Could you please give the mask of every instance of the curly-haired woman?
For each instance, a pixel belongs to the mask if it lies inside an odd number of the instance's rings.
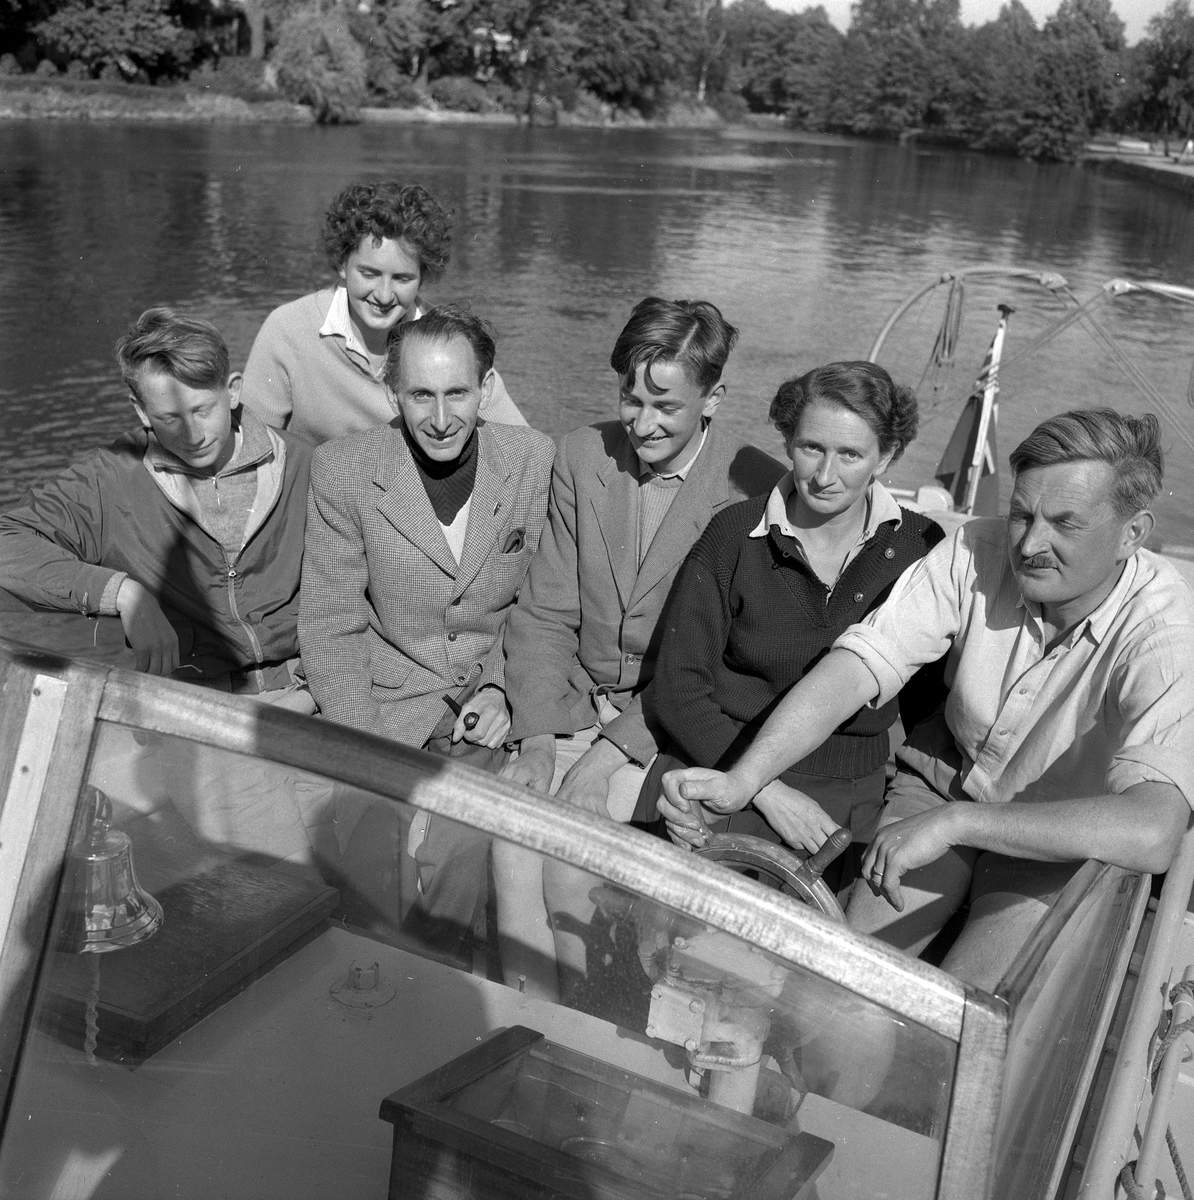
[[[726,768],[742,753],[781,697],[818,661],[839,634],[882,601],[899,575],[941,539],[944,532],[926,517],[901,507],[877,479],[917,435],[917,401],[910,389],[896,386],[883,368],[865,361],[825,365],[779,386],[769,416],[783,436],[793,467],[772,492],[731,506],[714,517],[680,569],[667,615],[655,675],[643,699],[646,712],[664,728],[672,743],[646,783],[640,807],[654,799],[663,770],[679,765]],[[849,828],[856,844],[828,879],[844,892],[876,824],[883,800],[889,729],[898,715],[895,701],[876,710],[862,709],[834,733],[820,749],[761,792],[747,809],[728,818],[729,831],[758,834],[812,853],[838,825]],[[941,696],[939,676],[926,671],[903,691],[906,721],[926,714]],[[670,823],[673,838],[691,841],[685,829]]]
[[[387,337],[399,323],[418,319],[427,308],[420,301],[420,287],[441,277],[450,256],[451,218],[442,205],[422,186],[383,181],[351,183],[335,197],[324,218],[324,249],[339,282],[276,308],[266,319],[255,340],[244,373],[244,400],[268,425],[289,430],[316,444],[391,422],[398,413],[384,379]],[[479,414],[490,422],[527,424],[496,375],[494,390]]]

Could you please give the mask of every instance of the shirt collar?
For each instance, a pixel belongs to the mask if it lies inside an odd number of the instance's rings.
[[[1065,640],[1065,645],[1072,646],[1087,631],[1096,644],[1100,644],[1107,634],[1125,599],[1134,585],[1139,567],[1139,557],[1135,553],[1124,565],[1115,586],[1096,609],[1075,626]],[[1017,600],[1017,607],[1025,609],[1040,626],[1043,622],[1043,614],[1040,604],[1026,600],[1021,593]]]
[[[1099,606],[1087,619],[1091,635],[1097,642],[1101,642],[1106,636],[1124,601],[1134,585],[1140,561],[1136,553],[1125,563],[1118,581],[1109,594]]]
[[[686,464],[678,470],[671,472],[655,472],[636,455],[634,456],[638,465],[638,474],[640,481],[651,476],[661,479],[686,479],[693,466],[699,457],[707,440],[710,424],[707,419],[703,424],[701,439],[696,451]]]
[[[358,336],[350,315],[346,288],[340,284],[335,289],[324,321],[319,331],[319,337],[337,337],[344,340],[345,348],[368,361],[367,351]]]
[[[367,365],[370,360],[367,351],[360,339],[351,318],[346,289],[343,285],[337,285],[323,323],[319,330],[319,337],[337,337],[344,340],[345,349],[360,357]],[[413,321],[421,318],[427,310],[416,300]]]
[[[219,478],[256,466],[273,458],[274,450],[265,426],[252,412],[241,406],[234,415],[232,435],[235,439],[234,452],[228,463],[217,473]],[[144,457],[151,470],[195,477],[207,477],[205,472],[196,471],[181,459],[164,448],[150,429],[147,433],[147,444]]]
[[[747,536],[754,538],[766,537],[771,527],[776,526],[781,534],[799,541],[799,534],[787,519],[787,503],[794,490],[794,480],[790,471],[775,486],[769,496],[763,517]],[[897,530],[902,523],[903,511],[893,496],[877,479],[870,485],[869,500],[861,542],[867,542],[884,523],[894,523]]]

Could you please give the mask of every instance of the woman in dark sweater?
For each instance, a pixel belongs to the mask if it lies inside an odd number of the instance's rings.
[[[942,538],[942,530],[925,516],[900,507],[878,479],[917,434],[917,402],[911,390],[895,386],[885,370],[868,362],[843,362],[821,367],[781,385],[772,403],[769,417],[783,435],[794,469],[769,493],[729,507],[715,516],[681,568],[667,615],[655,676],[644,700],[649,715],[667,732],[671,744],[651,778],[677,763],[726,769],[739,757],[785,692],[811,668],[844,630],[882,602],[898,576]],[[713,828],[758,834],[812,853],[838,825],[849,828],[855,844],[829,882],[843,891],[852,881],[861,852],[872,835],[882,803],[889,746],[888,730],[898,717],[896,701],[878,709],[861,709],[818,749],[758,795],[746,810],[709,822]],[[904,703],[915,689],[922,707],[929,703],[923,680],[905,690]]]

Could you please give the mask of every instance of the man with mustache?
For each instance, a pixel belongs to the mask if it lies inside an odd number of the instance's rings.
[[[700,810],[734,812],[865,704],[881,705],[921,666],[945,655],[949,699],[936,715],[916,727],[901,750],[880,827],[861,867],[871,889],[855,887],[847,913],[850,924],[916,955],[970,894],[970,919],[942,966],[969,982],[990,990],[1080,861],[1092,858],[1151,873],[1165,872],[1189,821],[1194,792],[1194,607],[1189,587],[1170,564],[1142,547],[1155,526],[1150,507],[1161,489],[1163,464],[1157,420],[1101,409],[1068,412],[1043,422],[1010,456],[1015,478],[1008,518],[970,521],[904,574],[883,606],[842,635],[819,665],[791,690],[729,773],[694,768],[668,773],[660,808],[675,838],[700,841]]]

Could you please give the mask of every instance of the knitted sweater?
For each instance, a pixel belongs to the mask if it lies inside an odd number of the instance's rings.
[[[253,344],[244,373],[243,391],[248,403],[268,426],[288,430],[314,445],[393,422],[398,411],[384,382],[372,376],[347,352],[343,338],[319,334],[336,290],[330,287],[278,307],[267,316]],[[481,406],[479,416],[488,421],[517,425],[526,423],[498,375],[491,398]]]
[[[902,523],[883,523],[847,567],[832,591],[804,563],[791,539],[772,526],[766,538],[748,538],[765,513],[767,496],[758,496],[733,506],[714,517],[680,570],[667,618],[654,679],[643,702],[648,714],[665,728],[675,746],[695,765],[726,769],[743,753],[779,700],[823,656],[839,635],[883,601],[896,579],[944,536],[940,527],[922,515],[904,509]],[[896,700],[878,709],[863,707],[792,771],[841,778],[858,778],[881,768],[889,755],[888,729],[898,716]]]

